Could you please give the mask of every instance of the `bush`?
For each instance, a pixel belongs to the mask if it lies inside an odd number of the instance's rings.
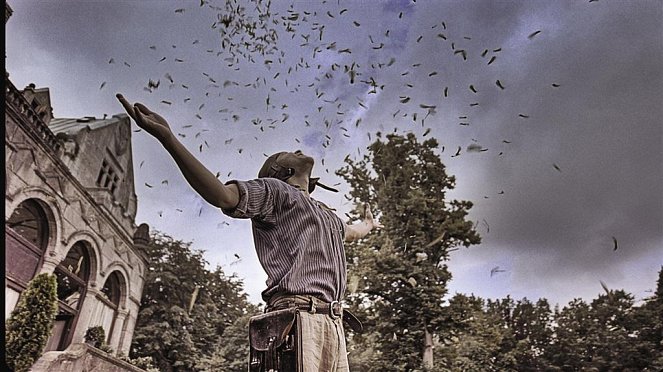
[[[26,290],[22,292],[16,307],[7,321],[5,334],[6,340],[6,358],[8,366],[16,372],[27,371],[41,355],[44,348],[51,334],[55,317],[58,311],[57,292],[57,282],[54,275],[44,273],[38,275],[29,282]]]
[[[87,329],[85,335],[85,342],[99,349],[105,342],[105,331],[102,326],[95,326]]]
[[[124,361],[137,367],[145,370],[148,372],[158,372],[160,371],[156,368],[154,366],[152,357],[138,357],[133,359],[127,356],[122,353],[118,354],[118,358]]]

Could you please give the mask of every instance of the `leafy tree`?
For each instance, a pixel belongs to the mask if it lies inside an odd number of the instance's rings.
[[[437,347],[440,362],[437,364],[441,370],[448,371],[464,370],[469,371],[475,370],[494,371],[501,370],[495,358],[499,356],[500,348],[506,333],[496,316],[484,311],[485,301],[479,297],[457,294],[449,300],[449,305],[444,307],[446,314],[446,321],[449,327]]]
[[[591,324],[592,322],[590,306],[581,299],[574,299],[566,306],[562,310],[556,309],[554,316],[556,324],[554,342],[549,348],[547,352],[550,359],[554,365],[566,370],[580,369],[587,358],[589,338],[593,337],[590,333]]]
[[[546,349],[550,343],[552,338],[552,312],[546,299],[540,299],[534,304],[526,299],[517,302],[512,313],[512,322],[510,326],[515,342],[514,348],[511,352],[515,359],[518,371],[536,371],[545,370],[549,365],[543,356]]]
[[[248,304],[242,285],[234,276],[227,277],[219,267],[210,272],[206,267],[207,263],[203,258],[203,252],[199,250],[192,250],[189,243],[185,243],[160,233],[153,233],[148,249],[149,265],[131,350],[131,358],[152,357],[155,365],[160,371],[200,371],[199,361],[209,357],[214,353],[216,345],[226,329],[236,319],[246,313]]]
[[[653,296],[645,299],[645,303],[641,306],[634,308],[631,314],[631,320],[632,328],[629,329],[630,334],[635,336],[638,340],[631,340],[634,344],[632,353],[629,357],[630,362],[629,367],[637,370],[658,371],[663,370],[663,267],[659,272],[659,276],[656,290]]]
[[[214,348],[212,355],[201,360],[197,366],[201,371],[211,371],[246,372],[249,353],[248,334],[248,326],[250,317],[260,312],[256,306],[249,306],[253,309],[236,319],[231,325],[226,328],[222,337],[218,339],[217,343]]]
[[[495,356],[495,362],[502,370],[511,368],[521,371],[533,371],[544,370],[548,364],[542,356],[551,340],[552,334],[552,312],[546,299],[539,299],[535,305],[526,298],[515,302],[509,295],[505,299],[487,300],[485,310],[494,323],[503,330],[499,351]]]
[[[5,347],[6,351],[7,364],[14,372],[27,371],[41,355],[51,333],[56,314],[58,310],[57,293],[57,282],[54,275],[43,273],[34,277],[28,284],[27,288],[23,291],[17,304],[6,324],[6,329],[5,333],[6,341]]]
[[[378,139],[368,147],[369,153],[357,162],[346,157],[347,165],[337,172],[351,185],[350,199],[359,205],[369,203],[373,206],[385,228],[358,243],[350,245],[346,251],[350,274],[350,287],[349,303],[368,320],[368,327],[377,333],[376,352],[389,358],[379,358],[374,367],[383,370],[422,370],[425,356],[432,360],[432,336],[442,330],[442,299],[446,292],[446,285],[451,276],[444,263],[451,248],[480,243],[480,237],[466,217],[472,203],[468,201],[446,200],[446,192],[455,187],[455,178],[446,174],[445,168],[436,152],[438,142],[431,138],[420,144],[412,133],[405,136],[392,134],[386,136],[386,142],[378,132]],[[353,213],[356,218],[363,212],[357,208]]]
[[[378,344],[381,338],[380,334],[374,331],[367,327],[368,323],[362,318],[365,328],[368,328],[363,334],[356,334],[350,333],[347,338],[347,346],[350,371],[379,371],[378,363],[382,356],[381,352],[374,347],[374,346]]]
[[[663,352],[661,345],[661,320],[663,316],[657,295],[648,298],[642,306],[634,306],[633,296],[621,290],[611,290],[588,303],[578,299],[573,300],[561,310],[557,309],[552,313],[546,299],[540,299],[534,304],[526,299],[514,302],[508,295],[505,299],[489,300],[458,294],[451,299],[445,309],[447,313],[446,322],[451,326],[436,348],[443,362],[438,365],[444,370],[533,371],[617,370],[624,371],[660,371]],[[660,294],[661,278],[657,290]]]
[[[656,355],[660,355],[660,344],[656,344],[655,332],[649,331],[656,328],[656,320],[648,321],[643,318],[652,315],[647,307],[635,308],[633,296],[621,290],[611,290],[606,294],[602,294],[592,301],[590,305],[578,299],[573,301],[561,311],[557,311],[554,317],[555,326],[555,336],[547,351],[547,357],[553,365],[563,370],[595,369],[600,370],[645,370],[653,365]]]

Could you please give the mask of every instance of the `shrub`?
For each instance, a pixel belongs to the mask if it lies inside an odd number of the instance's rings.
[[[102,326],[95,326],[87,329],[85,335],[85,342],[97,348],[99,348],[104,344],[105,340],[105,331]]]
[[[8,366],[16,372],[27,371],[41,355],[44,348],[51,334],[55,317],[58,311],[57,292],[57,282],[54,275],[44,273],[38,275],[29,282],[27,289],[23,291],[17,304],[6,324],[5,336],[6,340],[6,358]]]

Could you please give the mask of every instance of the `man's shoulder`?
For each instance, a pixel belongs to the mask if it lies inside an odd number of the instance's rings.
[[[266,178],[258,178],[253,181],[261,182],[265,184],[277,189],[288,190],[288,191],[292,190],[296,190],[294,187],[287,183],[281,180],[274,178],[268,177],[264,177]]]
[[[250,187],[265,188],[271,192],[280,193],[285,193],[295,195],[299,193],[297,189],[293,186],[281,180],[274,178],[270,178],[266,177],[264,178],[258,178],[250,180],[242,181],[233,181],[233,182],[246,184],[252,186]]]

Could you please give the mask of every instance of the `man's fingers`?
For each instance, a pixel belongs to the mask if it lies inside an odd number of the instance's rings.
[[[137,105],[134,105],[134,106],[133,110],[135,114],[135,118],[134,118],[137,124],[141,127],[143,127],[144,123],[143,119],[143,115]]]
[[[154,114],[151,110],[144,105],[140,103],[135,103],[134,106],[139,109],[142,113],[147,115]]]
[[[371,204],[365,203],[365,213],[364,213],[366,218],[372,219],[373,217],[370,205]]]
[[[130,116],[132,118],[136,121],[136,115],[133,107],[122,95],[118,93],[116,96],[124,108],[125,110]]]

